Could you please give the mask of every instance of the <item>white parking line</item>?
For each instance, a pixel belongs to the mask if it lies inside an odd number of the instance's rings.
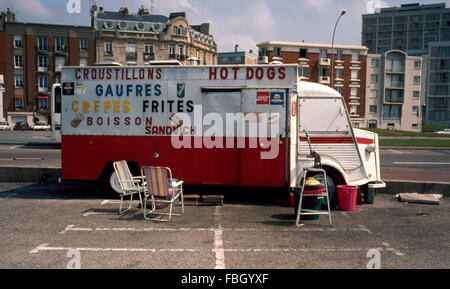
[[[221,221],[222,211],[221,213],[222,208],[221,206],[217,206],[215,210],[215,220],[217,227],[214,231],[214,247],[213,251],[215,252],[215,269],[225,269],[225,257],[223,245],[223,237],[222,239],[223,231]]]
[[[95,215],[110,215],[115,214],[117,213],[107,212],[97,212],[93,210],[91,210],[86,212],[81,216],[85,217]]]
[[[394,248],[388,243],[383,242],[383,246],[385,246],[387,251],[391,251],[392,252],[396,255],[399,256],[404,256],[404,254],[398,250]]]
[[[215,232],[218,228],[157,228],[153,227],[145,228],[134,228],[130,227],[114,228],[103,227],[93,228],[78,228],[73,225],[69,225],[59,234],[64,234],[71,231],[78,232],[92,232],[97,231],[108,232],[151,232],[155,231],[166,232],[185,232],[208,231]],[[309,232],[365,232],[371,234],[373,233],[363,225],[357,225],[357,227],[347,228],[316,228],[306,227],[296,228],[296,227],[280,229],[279,231],[288,232],[302,231]],[[252,228],[225,228],[221,227],[221,231],[240,232],[261,232],[274,231],[274,229]]]
[[[93,248],[87,247],[83,248],[83,247],[78,248],[60,247],[50,247],[49,244],[42,244],[37,247],[29,252],[31,254],[35,254],[41,251],[62,251],[75,250],[80,251],[103,252],[150,252],[154,253],[159,252],[198,252],[202,250],[197,249],[167,249],[145,248]]]
[[[67,251],[72,250],[96,252],[149,252],[153,253],[162,252],[210,252],[212,250],[203,249],[180,248],[168,249],[163,248],[159,249],[153,248],[105,248],[83,247],[51,247],[47,242],[46,244],[42,244],[30,251],[29,254],[36,254],[42,251]],[[286,252],[290,253],[301,252],[358,252],[362,251],[364,252],[368,250],[367,248],[237,248],[235,249],[221,249],[222,252],[246,253],[253,252],[251,253],[280,252]],[[385,249],[378,247],[377,250],[382,251],[386,250],[392,252],[398,256],[404,256],[404,254],[393,248],[385,248]],[[213,249],[212,251],[217,254],[217,250]],[[221,269],[218,266],[216,265],[216,269]]]

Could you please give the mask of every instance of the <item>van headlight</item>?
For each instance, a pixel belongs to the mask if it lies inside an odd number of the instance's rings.
[[[375,144],[370,144],[372,145],[368,145],[365,149],[367,153],[372,153],[376,151],[377,149],[377,145]]]

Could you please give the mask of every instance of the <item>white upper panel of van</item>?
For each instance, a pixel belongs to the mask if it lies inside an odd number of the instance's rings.
[[[342,96],[335,90],[327,86],[321,84],[305,81],[299,81],[298,84],[298,91],[299,97],[318,97],[322,98],[324,97],[337,98],[341,98]]]

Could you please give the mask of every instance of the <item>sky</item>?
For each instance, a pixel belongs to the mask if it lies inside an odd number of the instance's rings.
[[[405,0],[401,1],[395,0],[229,0],[153,0],[153,14],[168,15],[172,12],[185,11],[190,25],[197,25],[203,23],[210,23],[212,33],[218,45],[219,52],[226,52],[233,51],[236,44],[243,50],[257,52],[256,44],[266,41],[286,41],[316,43],[331,43],[333,28],[341,12],[345,9],[346,13],[340,20],[336,31],[335,44],[354,45],[361,45],[361,15],[372,12],[374,7],[389,7],[407,3],[419,3],[423,4],[444,3],[450,8],[450,0]],[[90,26],[89,6],[94,0],[0,0],[0,10],[5,11],[7,7],[16,12],[17,21],[24,22],[30,22]],[[150,9],[152,0],[95,0],[97,6],[101,6],[107,11],[115,11],[124,6],[128,7],[131,13],[136,13],[141,4]],[[69,1],[80,1],[80,13],[68,13],[66,6]]]

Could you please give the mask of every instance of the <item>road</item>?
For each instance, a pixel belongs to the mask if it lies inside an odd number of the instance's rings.
[[[450,183],[450,150],[445,150],[436,148],[438,149],[380,149],[381,168],[382,180],[404,180],[441,183]]]

